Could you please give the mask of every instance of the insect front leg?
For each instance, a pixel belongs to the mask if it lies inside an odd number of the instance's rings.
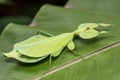
[[[35,34],[37,35],[41,35],[51,37],[55,36],[49,33],[39,31]]]

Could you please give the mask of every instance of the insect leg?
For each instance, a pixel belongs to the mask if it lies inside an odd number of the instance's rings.
[[[51,67],[52,59],[52,55],[50,55],[49,62],[49,69]]]

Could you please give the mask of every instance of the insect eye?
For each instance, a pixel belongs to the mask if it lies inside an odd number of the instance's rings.
[[[91,28],[87,27],[86,28],[84,31],[89,30]]]

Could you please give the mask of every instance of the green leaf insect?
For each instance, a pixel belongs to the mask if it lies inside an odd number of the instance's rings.
[[[5,56],[10,58],[14,58],[22,62],[29,63],[37,62],[47,57],[48,56],[38,57],[40,58],[35,58],[23,55],[18,52],[17,49],[26,45],[33,43],[37,41],[39,41],[43,39],[47,38],[47,37],[39,35],[36,35],[32,37],[27,39],[28,40],[25,40],[21,42],[15,44],[14,47],[14,48],[11,52],[4,54]]]
[[[45,58],[50,55],[50,65],[51,63],[51,59],[52,57],[56,57],[59,56],[59,55],[63,50],[66,46],[67,46],[67,47],[70,51],[74,51],[75,47],[75,45],[73,41],[74,36],[77,35],[83,39],[90,39],[96,37],[100,34],[107,33],[107,31],[100,31],[96,30],[97,27],[101,27],[101,26],[105,27],[110,26],[110,24],[100,23],[82,23],[84,24],[80,24],[76,30],[72,32],[68,33],[63,33],[59,35],[55,36],[48,37],[40,35],[36,35],[29,38],[25,40],[18,43],[14,44],[13,50],[12,51],[8,53],[4,53],[4,57],[5,56],[9,58],[13,58],[25,63],[32,63],[37,62],[44,59]]]

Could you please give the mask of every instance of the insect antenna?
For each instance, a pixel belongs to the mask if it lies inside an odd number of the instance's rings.
[[[50,37],[54,36],[54,35],[44,32],[39,31],[35,34],[38,35],[49,36]]]
[[[39,32],[42,34],[50,37],[55,36],[49,33],[43,32]]]

